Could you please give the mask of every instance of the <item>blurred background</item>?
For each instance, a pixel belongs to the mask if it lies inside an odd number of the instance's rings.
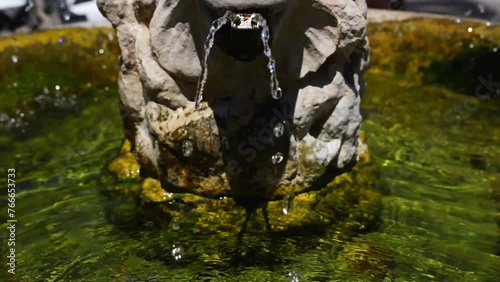
[[[86,23],[101,24],[107,22],[97,9],[96,0],[0,0],[0,35],[12,32],[25,32],[62,25],[68,25],[78,23]],[[468,17],[479,18],[490,21],[500,22],[500,0],[368,0],[368,5],[373,8],[402,10],[451,15],[459,17]]]

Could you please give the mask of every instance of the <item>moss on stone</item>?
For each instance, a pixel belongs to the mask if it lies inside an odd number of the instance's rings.
[[[274,232],[285,232],[296,229],[329,230],[339,239],[351,236],[371,230],[376,224],[381,203],[382,194],[378,190],[380,182],[378,168],[371,158],[369,150],[364,149],[360,157],[360,161],[351,172],[345,173],[337,177],[321,190],[297,194],[293,194],[294,188],[283,189],[290,192],[283,199],[274,201],[258,203],[255,210],[246,208],[237,204],[234,199],[227,197],[213,198],[211,193],[202,194],[203,196],[190,194],[170,193],[163,189],[159,181],[151,178],[144,179],[141,187],[142,208],[159,211],[162,215],[151,213],[155,217],[169,219],[185,218],[189,219],[190,225],[199,232],[218,233],[227,233],[234,234],[240,232],[243,227],[247,213],[251,213],[251,219],[248,223],[248,229],[265,230],[268,223]],[[130,167],[136,169],[138,164],[134,161],[129,142],[124,142],[120,157],[112,162],[108,169],[113,174],[120,180],[126,180]],[[268,218],[263,214],[267,212]]]
[[[120,156],[113,160],[108,166],[108,171],[117,177],[120,181],[131,180],[136,180],[140,178],[140,165],[135,158],[131,150],[131,144],[129,140],[125,140],[121,149]]]

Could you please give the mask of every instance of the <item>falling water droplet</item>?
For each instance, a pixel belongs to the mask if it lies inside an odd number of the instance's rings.
[[[104,49],[99,49],[98,53],[101,55],[103,55],[105,53]]]
[[[485,9],[486,10],[484,5],[480,4],[477,5],[479,11],[481,14],[485,13]]]
[[[495,47],[495,49],[494,47],[492,51],[496,53],[498,50],[499,49]]]
[[[175,217],[174,216],[171,220],[170,225],[173,230],[179,230],[180,228],[180,222],[179,218]]]
[[[59,45],[60,44],[64,43],[64,39],[63,38],[59,38],[58,41]]]
[[[46,95],[50,93],[49,88],[48,87],[44,87],[43,90],[44,94],[46,94]]]
[[[474,48],[474,44],[471,43],[469,46],[470,49],[473,49]]]
[[[59,91],[61,88],[59,85],[56,85],[55,88],[55,90]]]
[[[267,66],[270,72],[270,73],[274,73],[275,69],[275,60],[272,58],[270,58]],[[270,50],[269,53],[270,55]]]
[[[287,194],[283,197],[282,208],[283,214],[287,215],[288,214],[291,212],[292,208],[293,201],[294,195],[290,193],[291,194]]]
[[[193,142],[190,140],[184,140],[182,144],[182,153],[184,157],[190,157],[192,155],[193,151]]]
[[[284,157],[282,153],[278,152],[272,156],[271,159],[272,163],[275,164],[279,164],[283,161]]]
[[[491,22],[489,20],[487,23],[486,21],[486,26],[489,27],[491,26]]]
[[[290,273],[289,271],[290,282],[300,282],[300,278],[298,273],[295,271],[291,271]]]
[[[460,24],[461,23],[461,19],[459,18],[458,18],[455,20],[457,24]]]
[[[270,38],[270,32],[268,28],[267,29],[263,29],[262,33],[261,34],[261,38],[263,42],[268,42]]]
[[[474,30],[473,29],[472,27],[468,27],[467,31],[470,33]]]
[[[184,254],[184,251],[182,247],[180,246],[173,245],[172,254],[172,255],[175,260],[179,260],[183,258]]]
[[[283,136],[285,128],[284,124],[280,122],[278,122],[275,126],[273,130],[273,132],[275,136],[275,137],[279,138],[279,137]]]
[[[278,98],[279,100],[282,96],[282,91],[280,87],[278,87],[273,94],[273,98],[277,100]]]
[[[12,62],[14,63],[18,63],[18,57],[15,55],[14,54],[11,58]]]
[[[464,14],[465,17],[467,17],[471,15],[473,11],[471,10],[467,10]]]
[[[18,84],[17,82],[14,82],[13,85],[14,88],[17,88]]]

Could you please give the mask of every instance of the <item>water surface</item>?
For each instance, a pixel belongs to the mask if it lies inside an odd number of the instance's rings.
[[[16,277],[8,276],[4,267],[0,276],[13,281],[496,281],[500,274],[498,213],[500,206],[500,134],[499,99],[480,100],[470,95],[374,71],[367,74],[368,88],[362,106],[368,142],[390,193],[384,197],[379,228],[373,232],[356,236],[350,241],[337,241],[327,234],[268,234],[264,231],[244,236],[245,245],[238,250],[234,236],[212,238],[213,234],[194,233],[187,221],[182,218],[177,229],[151,221],[139,211],[133,198],[121,197],[110,199],[100,181],[104,168],[119,152],[123,137],[118,107],[115,64],[117,52],[108,30],[93,32],[95,46],[84,46],[58,36],[51,38],[42,51],[21,52],[19,48],[6,48],[0,57],[0,109],[3,120],[0,125],[0,155],[3,171],[0,181],[6,184],[6,168],[15,168],[17,182]],[[7,251],[6,213],[2,207],[0,240],[3,255]],[[6,195],[2,192],[1,207],[6,205]],[[73,32],[78,38],[89,32]]]

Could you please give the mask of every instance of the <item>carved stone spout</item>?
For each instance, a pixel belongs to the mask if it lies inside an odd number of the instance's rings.
[[[133,144],[133,151],[146,174],[160,180],[164,189],[173,192],[184,192],[213,197],[230,197],[269,200],[320,188],[337,175],[350,168],[356,162],[360,121],[359,105],[364,86],[362,74],[368,63],[369,49],[366,34],[366,2],[362,0],[170,0],[98,0],[99,8],[115,27],[122,53],[119,83],[123,117],[126,136]],[[279,100],[271,96],[269,59],[265,54],[261,30],[243,30],[225,23],[215,34],[214,45],[206,61],[208,68],[201,107],[195,109],[195,98],[203,68],[206,49],[205,41],[213,22],[227,12],[262,15],[269,28],[269,44],[274,59],[275,73],[283,95]]]

